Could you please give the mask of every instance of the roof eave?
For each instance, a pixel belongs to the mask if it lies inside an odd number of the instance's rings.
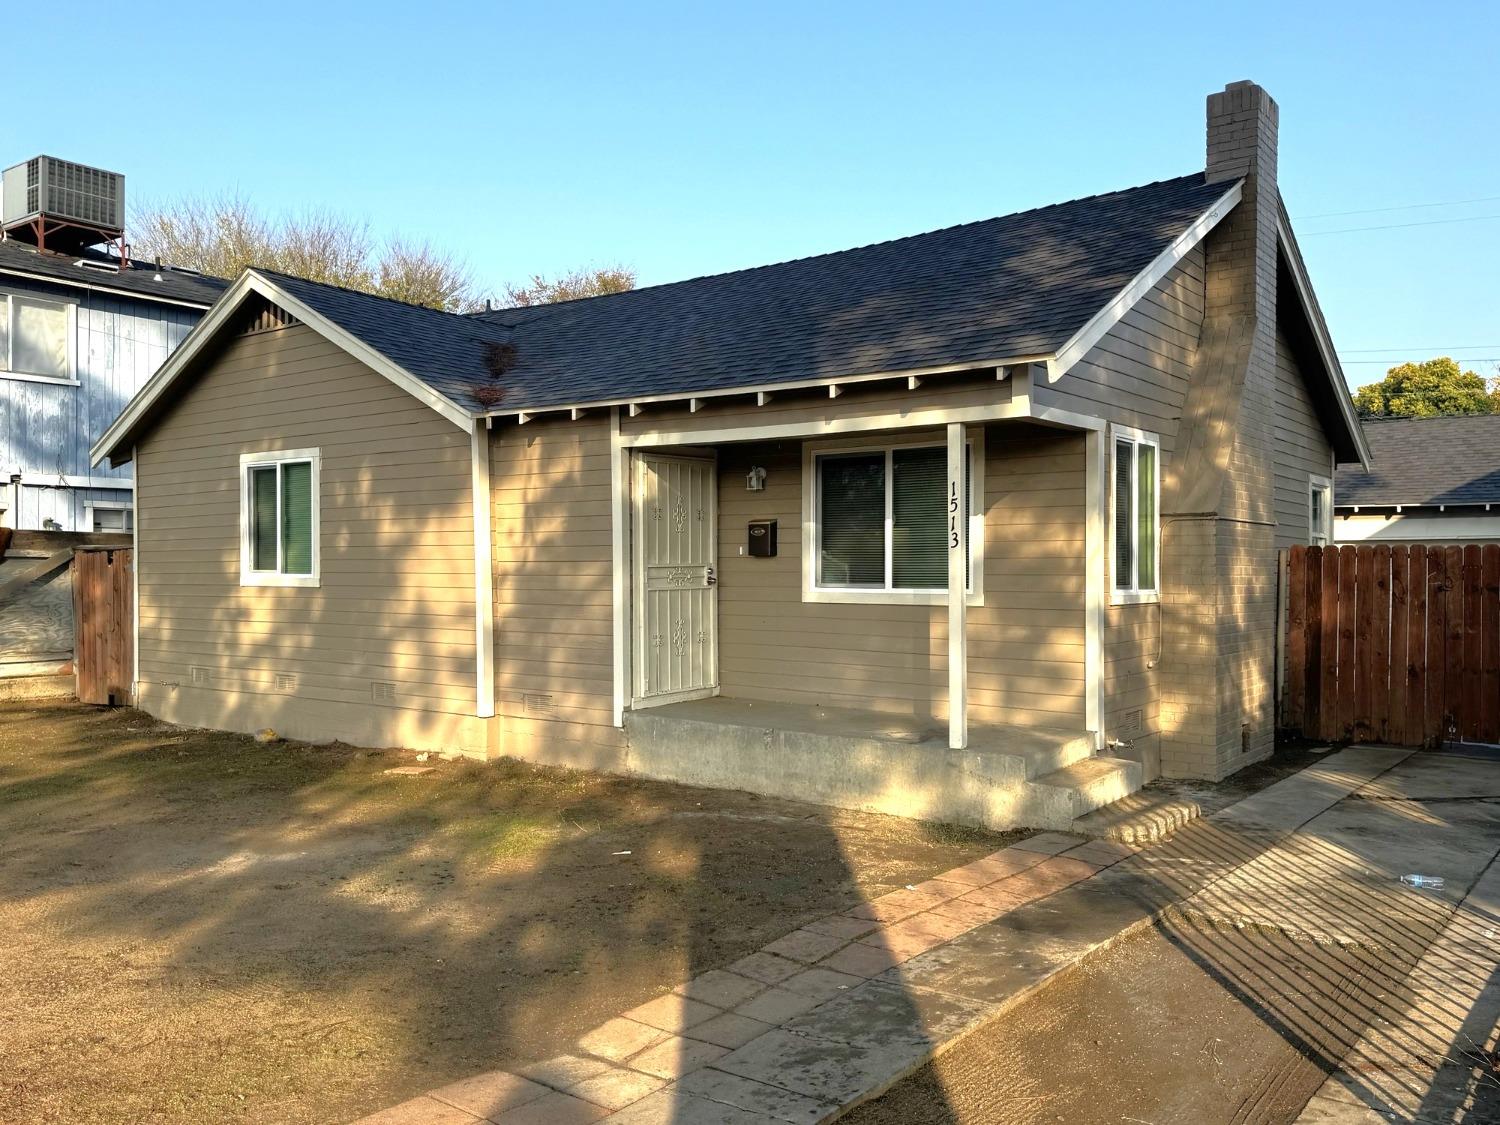
[[[1361,467],[1368,471],[1371,466],[1371,454],[1326,323],[1313,296],[1311,284],[1284,207],[1279,207],[1277,221],[1278,239],[1293,282],[1296,295],[1312,332],[1316,348],[1330,384],[1330,390]]]
[[[193,300],[154,294],[120,286],[113,286],[106,283],[61,277],[29,271],[0,263],[0,274],[18,277],[37,282],[77,288],[120,296],[125,298],[203,310],[209,309],[215,302]]]

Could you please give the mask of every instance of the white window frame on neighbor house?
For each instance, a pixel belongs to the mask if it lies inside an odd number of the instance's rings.
[[[1313,546],[1327,546],[1333,544],[1333,481],[1328,477],[1314,474],[1309,476],[1308,493],[1308,543]],[[1323,508],[1320,521],[1314,521],[1314,498],[1321,493]]]
[[[86,531],[93,533],[94,515],[95,511],[118,511],[127,513],[127,526],[119,530],[120,534],[129,534],[133,531],[134,519],[132,503],[124,501],[86,501],[84,508],[84,522]]]
[[[319,587],[321,570],[320,449],[314,448],[272,451],[242,454],[239,460],[240,530],[240,585],[268,587]],[[281,465],[310,462],[311,569],[309,574],[289,574],[283,572],[284,554],[281,531]],[[254,553],[253,532],[253,503],[250,492],[251,468],[277,467],[277,486],[276,490],[277,570],[253,570]]]
[[[1110,524],[1109,549],[1110,583],[1110,605],[1147,603],[1159,601],[1161,581],[1161,520],[1160,493],[1162,469],[1162,455],[1159,435],[1130,427],[1115,425],[1109,430],[1109,502]],[[1140,446],[1150,446],[1153,450],[1154,481],[1153,486],[1153,585],[1147,589],[1139,586],[1139,562],[1140,558],[1138,506],[1140,493],[1138,478]],[[1131,572],[1128,584],[1118,582],[1117,523],[1118,519],[1117,486],[1117,460],[1120,442],[1128,442],[1132,447],[1131,484]]]
[[[77,302],[20,292],[6,291],[0,293],[0,317],[3,321],[0,337],[0,379],[74,386],[79,385],[77,347]],[[66,341],[67,353],[66,374],[59,375],[12,370],[15,335],[13,319],[13,301],[18,300],[65,310],[66,316]]]
[[[803,445],[802,600],[806,603],[946,605],[949,597],[946,588],[910,589],[892,587],[892,533],[893,523],[892,456],[895,450],[915,447],[946,449],[944,434],[927,432],[917,435],[876,439],[862,438],[816,443],[808,442]],[[885,549],[885,587],[842,587],[819,585],[817,562],[819,557],[822,530],[818,516],[821,508],[819,460],[822,456],[878,452],[886,453],[884,537]],[[975,426],[966,435],[970,476],[967,533],[970,556],[969,583],[965,600],[969,606],[983,606],[984,516],[984,428]]]

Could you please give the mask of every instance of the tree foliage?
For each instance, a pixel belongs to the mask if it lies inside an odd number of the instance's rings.
[[[477,305],[477,293],[467,266],[427,244],[394,239],[378,243],[366,224],[328,211],[313,211],[299,216],[267,217],[239,194],[183,200],[148,208],[132,216],[132,252],[137,258],[154,259],[224,278],[235,278],[246,268],[256,266],[447,311],[469,311]]]
[[[1471,370],[1465,370],[1450,357],[1440,357],[1421,362],[1410,362],[1391,368],[1382,381],[1359,388],[1355,396],[1355,403],[1360,415],[1367,417],[1420,417],[1500,413],[1500,388],[1491,387],[1484,377]]]
[[[632,267],[617,264],[573,270],[553,278],[534,274],[526,285],[506,285],[504,301],[512,307],[527,307],[627,291],[635,288],[637,277],[636,271]]]

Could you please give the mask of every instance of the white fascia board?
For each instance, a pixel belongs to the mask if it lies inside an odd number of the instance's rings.
[[[1048,382],[1055,382],[1075,365],[1142,299],[1241,201],[1242,183],[1237,181],[1228,191],[1189,226],[1155,259],[1093,316],[1047,363]]]
[[[1351,396],[1327,327],[1312,296],[1311,284],[1298,253],[1294,251],[1295,242],[1284,215],[1277,215],[1278,238],[1299,301],[1312,331],[1318,352],[1332,386],[1331,390],[1341,415],[1353,439],[1361,466],[1368,472],[1371,466],[1371,455],[1353,404]]]
[[[543,414],[559,414],[579,410],[625,407],[630,418],[638,416],[646,404],[698,401],[700,409],[704,402],[713,399],[764,395],[768,401],[773,393],[804,389],[828,388],[830,397],[838,397],[846,385],[900,379],[910,380],[930,376],[999,368],[1021,368],[1034,363],[1050,363],[1053,358],[1045,355],[1030,355],[926,367],[853,374],[814,379],[764,383],[720,389],[672,392],[541,406],[519,412],[514,408],[489,410],[488,415],[518,417],[522,414],[529,420]]]
[[[382,354],[251,269],[238,278],[127,405],[123,412],[90,449],[90,465],[97,465],[123,442],[145,415],[253,292],[287,310],[304,324],[465,431],[470,430],[475,414],[457,405]]]

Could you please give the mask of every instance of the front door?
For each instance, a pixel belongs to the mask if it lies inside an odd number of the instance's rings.
[[[716,472],[713,458],[641,453],[636,457],[633,492],[636,593],[635,634],[635,696],[638,703],[659,703],[712,695],[718,688],[717,648],[716,549]]]

